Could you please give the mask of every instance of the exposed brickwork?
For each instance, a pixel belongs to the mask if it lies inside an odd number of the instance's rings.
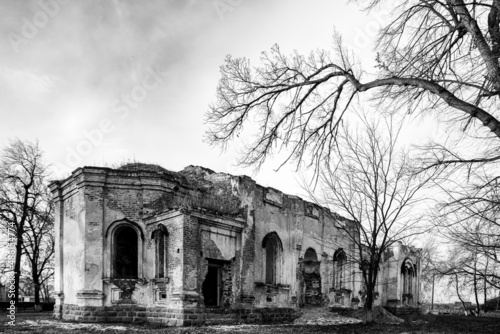
[[[109,322],[132,323],[143,323],[145,322],[163,324],[166,326],[181,326],[214,325],[235,324],[240,323],[247,324],[270,323],[284,323],[291,322],[299,316],[296,310],[289,308],[260,308],[256,309],[244,308],[216,308],[212,309],[208,308],[175,309],[163,307],[145,307],[134,305],[121,305],[102,307],[79,306],[73,305],[63,305],[62,310],[62,319],[65,320],[81,322]]]
[[[253,269],[255,256],[255,224],[243,232],[245,235],[245,240],[243,246],[242,256],[241,263],[241,294],[240,298],[242,303],[253,304],[255,298],[253,294],[253,277],[254,273]],[[254,214],[253,210],[248,213],[250,219],[254,219]]]
[[[185,216],[183,226],[184,230],[183,235],[183,247],[182,251],[183,257],[183,269],[184,291],[194,291],[198,292],[198,267],[200,259],[200,247],[201,243],[198,222],[196,218],[189,216]]]
[[[298,294],[298,301],[299,307],[303,307],[305,304],[305,293],[304,295],[305,290],[304,269],[304,261],[300,260],[296,268],[296,275],[297,281],[299,285]]]
[[[223,265],[222,268],[222,306],[227,307],[228,307],[233,304],[233,280],[232,269],[232,265],[230,262]]]
[[[321,305],[323,301],[321,290],[321,277],[318,272],[314,272],[308,273],[304,273],[305,295],[305,304],[310,305]]]
[[[135,323],[145,322],[148,313],[154,313],[155,310],[147,312],[147,308],[134,305],[125,305],[101,307],[67,305],[63,305],[62,318],[64,320],[71,320],[81,322],[137,322]]]

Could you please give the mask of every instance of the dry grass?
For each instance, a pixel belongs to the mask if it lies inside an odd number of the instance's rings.
[[[16,327],[10,327],[5,323],[6,315],[1,313],[0,332],[11,333],[16,333],[20,332],[45,334],[54,333],[71,333],[75,334],[92,333],[149,334],[158,333],[181,334],[227,334],[231,333],[250,334],[290,334],[294,333],[309,334],[324,333],[347,334],[375,333],[400,334],[404,333],[421,334],[427,333],[434,334],[469,333],[477,334],[482,333],[500,333],[500,322],[498,318],[482,317],[447,316],[422,316],[416,321],[397,325],[385,324],[377,324],[367,325],[359,324],[319,326],[315,325],[251,325],[196,327],[192,328],[167,328],[150,325],[104,324],[84,324],[49,322],[50,314],[45,314],[37,318],[29,314],[19,314],[19,321]]]

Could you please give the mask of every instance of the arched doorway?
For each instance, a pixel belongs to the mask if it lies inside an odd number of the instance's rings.
[[[304,254],[303,265],[304,290],[304,300],[306,305],[321,305],[322,303],[321,281],[320,268],[320,262],[317,255],[316,251],[312,248],[308,248]]]

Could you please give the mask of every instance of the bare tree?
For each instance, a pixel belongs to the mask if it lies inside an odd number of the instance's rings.
[[[454,271],[453,271],[449,273],[448,274],[450,278],[449,282],[449,286],[453,285],[455,288],[456,294],[462,305],[463,310],[465,315],[469,315],[469,308],[467,308],[464,299],[461,294],[461,288],[462,290],[464,286],[471,286],[466,282],[464,282],[464,276],[459,275],[459,273]]]
[[[500,225],[497,220],[500,200],[497,188],[498,182],[497,178],[482,173],[483,169],[472,171],[468,182],[458,177],[459,183],[450,180],[446,181],[453,184],[444,186],[447,195],[440,207],[440,213],[436,222],[436,227],[444,238],[449,240],[451,244],[469,254],[461,265],[463,270],[469,275],[477,275],[493,287],[500,288],[500,246],[499,242],[500,234]]]
[[[42,287],[50,280],[54,272],[53,263],[54,247],[55,241],[53,228],[54,226],[53,207],[49,192],[47,190],[38,200],[43,202],[35,206],[39,209],[36,211],[31,211],[28,217],[24,236],[23,237],[23,248],[28,264],[30,271],[30,277],[33,285],[33,289],[35,300],[35,310],[41,311],[42,307],[40,297]]]
[[[484,267],[483,286],[483,294],[484,300],[483,298],[484,306],[484,312],[487,313],[487,304],[488,288],[488,284],[486,278],[486,274],[489,268],[489,259],[486,259],[485,268]]]
[[[485,254],[479,252],[476,247],[464,243],[452,241],[449,254],[449,258],[443,261],[437,261],[433,264],[438,278],[447,278],[450,286],[454,285],[457,296],[464,306],[464,310],[467,312],[465,308],[464,299],[467,297],[474,299],[476,306],[475,314],[479,316],[480,312],[479,292],[484,291],[484,303],[486,306],[487,294],[487,286],[495,286],[488,282],[496,282],[491,279],[492,274],[491,261]]]
[[[422,227],[421,212],[416,215],[417,209],[425,200],[424,190],[429,188],[438,174],[438,169],[424,173],[413,173],[413,162],[408,151],[396,145],[399,132],[390,122],[375,121],[371,122],[363,119],[365,127],[360,126],[356,132],[343,126],[337,137],[338,152],[329,164],[324,165],[320,171],[319,190],[315,191],[312,187],[307,188],[311,197],[315,198],[318,203],[340,211],[339,213],[354,222],[354,229],[343,227],[343,232],[356,246],[356,261],[361,271],[366,293],[364,308],[366,322],[372,322],[372,309],[380,264],[387,250],[394,242],[406,240],[425,231]],[[382,133],[386,134],[385,139]]]
[[[369,11],[382,5],[391,6],[392,11],[388,22],[380,30],[373,57],[378,62],[378,71],[374,74],[367,73],[349,50],[344,47],[340,36],[336,35],[334,52],[320,50],[305,56],[296,52],[289,55],[283,53],[277,45],[262,55],[258,66],[252,67],[248,59],[228,56],[221,68],[221,77],[217,90],[217,99],[206,115],[210,126],[206,137],[210,143],[224,146],[242,132],[245,125],[256,124],[255,140],[249,143],[241,158],[241,163],[258,167],[276,150],[286,147],[288,154],[284,162],[294,160],[299,166],[304,162],[319,168],[318,163],[329,159],[335,148],[335,139],[341,120],[364,97],[381,103],[379,109],[402,113],[425,112],[433,114],[440,120],[452,121],[464,131],[483,138],[477,145],[472,157],[455,154],[436,155],[437,164],[488,162],[500,160],[498,140],[491,139],[500,136],[499,110],[500,84],[500,0],[466,2],[462,0],[406,0],[402,1],[370,0],[361,2]]]
[[[434,302],[434,298],[436,279],[439,281],[439,276],[437,271],[435,267],[438,256],[439,258],[438,248],[438,244],[437,240],[433,236],[433,230],[426,234],[422,236],[423,242],[421,249],[420,257],[421,275],[420,280],[422,284],[422,296],[421,301],[426,303],[430,303],[430,309],[433,309]]]
[[[46,280],[41,285],[41,291],[42,299],[44,303],[49,303],[54,300],[53,299],[52,293],[53,291],[53,285],[50,284],[50,279]]]
[[[16,237],[14,270],[15,282],[15,289],[14,298],[17,303],[19,296],[19,286],[21,270],[21,257],[23,253],[23,238],[26,234],[27,226],[33,214],[39,211],[40,199],[45,192],[45,184],[44,180],[47,175],[47,170],[42,159],[42,153],[37,143],[32,143],[18,139],[13,140],[4,148],[0,157],[0,222],[5,228],[10,230]]]
[[[267,157],[280,150],[288,152],[283,164],[293,160],[299,168],[302,164],[313,166],[318,176],[323,163],[335,162],[339,147],[338,134],[342,119],[347,117],[357,105],[370,101],[377,102],[378,109],[401,114],[431,114],[441,121],[448,121],[465,134],[462,138],[473,137],[475,145],[467,154],[446,143],[431,146],[432,160],[426,162],[429,170],[437,166],[467,166],[469,172],[481,164],[497,167],[500,160],[499,148],[500,126],[499,120],[500,84],[500,0],[478,0],[466,2],[462,0],[399,0],[353,1],[363,4],[368,11],[387,4],[393,7],[387,24],[380,29],[373,57],[378,65],[377,73],[367,73],[353,53],[345,47],[340,35],[336,35],[332,52],[321,50],[305,55],[297,53],[285,54],[277,45],[262,55],[258,65],[253,67],[248,59],[228,56],[221,68],[221,75],[215,103],[210,107],[206,117],[210,127],[207,133],[207,142],[224,147],[242,133],[249,124],[256,125],[253,139],[245,148],[240,163],[260,167]],[[465,197],[451,199],[464,207],[474,208],[476,217],[488,212],[497,212],[498,201],[491,194],[497,191],[497,175],[490,175],[486,178],[475,178],[476,195],[468,189]],[[481,226],[481,241],[469,239],[470,243],[482,244],[483,252],[493,263],[497,261],[498,235],[495,221]],[[488,283],[494,285],[497,281],[494,271],[488,270],[491,274]],[[492,231],[491,238],[485,236]]]

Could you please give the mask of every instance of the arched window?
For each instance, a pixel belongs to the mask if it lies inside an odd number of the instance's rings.
[[[160,225],[158,229],[153,232],[152,238],[155,242],[155,278],[163,278],[167,277],[168,255],[168,233],[164,225]]]
[[[407,297],[408,297],[413,294],[413,288],[412,290],[413,283],[413,279],[416,275],[416,273],[414,269],[414,266],[411,260],[407,258],[403,262],[401,269],[402,278],[403,282],[403,295],[407,295],[402,297],[404,301]]]
[[[273,232],[266,235],[263,240],[263,248],[265,248],[265,284],[276,284],[280,281],[281,260],[282,244],[280,239],[276,233]]]
[[[333,286],[333,288],[338,289],[345,288],[345,284],[347,280],[345,273],[347,268],[347,258],[344,250],[341,248],[334,253],[333,261],[334,261]]]
[[[114,234],[114,247],[113,258],[114,278],[138,278],[138,235],[134,228],[126,225],[118,228]]]
[[[312,248],[308,248],[305,253],[304,256],[304,261],[318,261],[318,259],[316,251]]]

